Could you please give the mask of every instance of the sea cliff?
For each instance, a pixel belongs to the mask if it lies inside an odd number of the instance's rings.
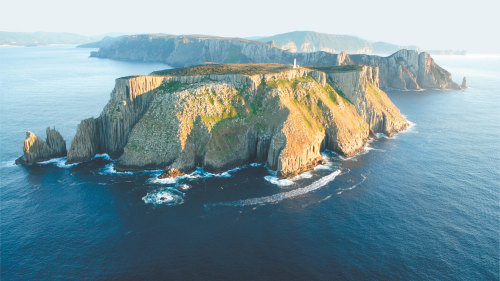
[[[281,177],[290,177],[313,167],[322,161],[321,151],[328,149],[346,156],[352,156],[363,149],[370,134],[381,133],[391,135],[407,128],[407,122],[383,91],[379,89],[379,71],[377,67],[355,65],[320,67],[300,67],[295,69],[287,65],[273,64],[207,64],[199,66],[162,71],[143,76],[118,78],[110,100],[99,117],[82,120],[68,152],[69,163],[91,160],[96,153],[107,153],[117,160],[114,167],[120,170],[164,169],[171,174],[187,173],[200,166],[209,171],[222,171],[253,161],[264,162]]]
[[[140,35],[124,36],[105,44],[97,51],[90,54],[94,57],[138,61],[162,62],[174,67],[183,67],[196,65],[208,62],[223,63],[270,63],[291,64],[295,58],[299,65],[339,65],[362,64],[380,68],[380,88],[408,90],[421,89],[460,89],[459,85],[452,81],[451,74],[436,64],[428,53],[411,50],[401,50],[387,57],[371,55],[349,55],[343,51],[337,54],[321,51],[314,52],[294,53],[283,50],[274,45],[237,38],[229,38],[205,36],[179,36],[171,35],[151,34],[149,35]]]

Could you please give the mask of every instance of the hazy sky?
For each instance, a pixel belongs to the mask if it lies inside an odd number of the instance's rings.
[[[91,35],[112,32],[141,33],[198,34],[240,37],[277,34],[297,30],[309,30],[328,33],[355,35],[369,40],[382,41],[405,45],[417,45],[425,49],[464,49],[470,52],[485,52],[500,53],[500,0],[476,0],[472,1],[440,0],[405,1],[389,0],[355,1],[357,0],[327,1],[307,0],[295,1],[249,0],[245,1],[227,0],[215,0],[199,1],[179,0],[175,1],[129,0],[112,1],[100,0],[73,1],[69,0],[7,0],[2,3],[0,13],[0,31],[44,31],[71,32]]]

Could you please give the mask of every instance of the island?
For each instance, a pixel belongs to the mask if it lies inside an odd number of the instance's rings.
[[[154,72],[149,75],[118,78],[110,100],[99,117],[86,119],[81,122],[67,154],[68,163],[89,161],[97,154],[106,153],[115,160],[115,169],[128,171],[152,169],[165,169],[164,176],[176,176],[191,172],[200,167],[212,172],[218,172],[234,168],[250,162],[264,162],[281,177],[291,177],[308,170],[323,161],[321,152],[327,149],[344,156],[352,156],[363,150],[370,137],[380,132],[390,136],[407,128],[408,122],[379,86],[379,71],[377,67],[362,65],[328,66],[296,66],[280,64],[227,64],[209,63],[196,66]],[[37,157],[24,157],[31,160]]]

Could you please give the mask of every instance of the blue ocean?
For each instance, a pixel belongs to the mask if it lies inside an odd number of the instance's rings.
[[[101,154],[90,162],[67,166],[64,158],[27,166],[14,166],[14,160],[21,155],[26,129],[45,139],[45,127],[55,125],[69,145],[80,120],[99,114],[109,98],[115,78],[169,68],[165,64],[137,63],[89,58],[90,50],[66,46],[41,47],[0,47],[0,222],[1,280],[395,280],[500,280],[500,56],[437,56],[434,60],[452,73],[457,83],[466,75],[469,88],[463,91],[389,91],[388,95],[413,125],[406,131],[389,139],[379,134],[360,155],[346,159],[329,152],[324,153],[326,164],[290,180],[279,180],[259,162],[219,174],[212,174],[199,169],[194,173],[172,181],[155,179],[162,171],[118,173],[113,169],[113,159]],[[159,204],[158,197],[169,198]]]

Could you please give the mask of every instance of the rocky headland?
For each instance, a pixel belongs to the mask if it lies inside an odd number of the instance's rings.
[[[123,36],[102,45],[98,51],[90,53],[92,57],[137,61],[162,62],[174,67],[184,67],[202,64],[207,62],[222,63],[269,63],[290,64],[296,58],[299,65],[345,65],[362,64],[379,68],[380,88],[384,90],[391,89],[409,90],[428,89],[460,89],[459,85],[453,81],[450,73],[436,64],[428,53],[411,50],[400,50],[389,56],[385,57],[370,55],[355,54],[349,55],[343,51],[338,54],[323,51],[307,52],[290,52],[279,48],[274,44],[270,44],[238,38],[228,38],[207,36],[189,35],[183,36],[156,34],[152,35],[141,35]]]
[[[116,160],[115,169],[123,170],[163,169],[166,177],[179,175],[193,171],[197,167],[202,167],[208,171],[223,171],[251,162],[264,162],[281,177],[290,177],[307,170],[322,162],[321,151],[328,149],[348,157],[362,151],[371,134],[382,133],[390,136],[406,128],[409,124],[379,86],[379,71],[376,67],[356,65],[340,66],[317,66],[293,68],[287,65],[275,64],[205,64],[199,66],[154,72],[150,75],[118,78],[111,98],[99,117],[83,120],[79,126],[67,154],[69,163],[89,161],[97,154],[106,153]]]

